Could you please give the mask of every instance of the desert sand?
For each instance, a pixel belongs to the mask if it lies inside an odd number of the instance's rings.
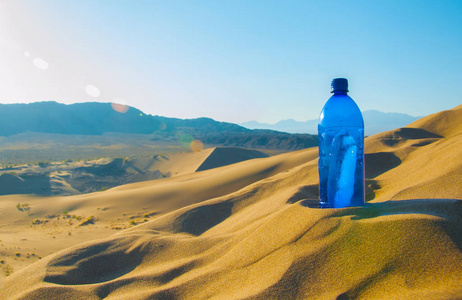
[[[19,194],[27,194],[63,196],[82,194],[105,190],[123,184],[179,176],[235,163],[255,158],[268,157],[266,153],[256,150],[228,147],[215,147],[200,151],[171,153],[165,153],[146,156],[138,156],[122,158],[104,158],[85,161],[81,160],[76,161],[70,160],[32,164],[25,164],[0,168],[0,195]]]
[[[362,207],[322,210],[317,208],[318,186],[317,149],[313,148],[264,158],[258,158],[220,167],[219,156],[210,158],[207,170],[180,174],[174,177],[128,184],[101,192],[63,197],[45,197],[14,195],[0,196],[0,265],[3,271],[1,296],[5,299],[335,299],[462,299],[462,159],[462,106],[425,117],[405,127],[366,138],[366,178],[368,203]]]

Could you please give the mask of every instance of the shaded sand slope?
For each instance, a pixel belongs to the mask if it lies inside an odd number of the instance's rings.
[[[2,291],[2,296],[7,299],[330,299],[462,299],[462,199],[458,183],[462,182],[460,171],[460,139],[462,128],[449,121],[453,129],[446,131],[417,122],[407,127],[367,138],[368,185],[371,202],[361,208],[331,209],[316,209],[318,183],[317,164],[317,148],[253,160],[187,175],[155,181],[135,183],[114,188],[102,193],[56,198],[28,198],[36,216],[44,215],[51,209],[61,210],[67,207],[81,213],[94,213],[97,207],[108,208],[98,212],[101,219],[115,218],[123,213],[137,213],[141,208],[158,213],[150,221],[106,237],[79,244],[48,256],[10,275]],[[0,197],[0,218],[13,222],[21,222],[12,217],[12,205],[24,196]],[[438,115],[426,117],[437,125]]]
[[[215,168],[247,160],[257,158],[268,157],[268,155],[260,151],[254,150],[250,150],[241,148],[229,147],[218,147],[214,149],[197,169],[196,171],[201,171]]]

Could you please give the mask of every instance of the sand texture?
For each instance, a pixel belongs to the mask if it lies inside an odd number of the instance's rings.
[[[1,294],[4,299],[462,299],[462,158],[462,105],[453,109],[423,118],[406,127],[369,137],[366,141],[367,204],[363,207],[339,209],[317,209],[318,186],[317,149],[308,149],[265,158],[253,159],[221,167],[164,179],[134,183],[91,194],[62,197],[41,197],[18,195],[0,197],[0,229],[2,268],[7,264],[14,267],[14,272],[6,278]],[[39,220],[38,224],[31,224],[31,220]]]
[[[105,190],[119,185],[156,179],[173,177],[227,165],[255,158],[267,157],[268,155],[260,151],[238,148],[232,148],[214,147],[202,151],[173,153],[166,153],[147,156],[120,158],[106,158],[84,161],[70,161],[44,162],[36,164],[27,164],[0,168],[0,195],[19,194],[27,194],[63,196],[75,195]]]

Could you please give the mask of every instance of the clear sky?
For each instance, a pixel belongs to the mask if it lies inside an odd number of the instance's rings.
[[[0,0],[0,103],[23,103],[52,100],[64,103],[96,101],[121,103],[136,107],[148,114],[182,118],[209,117],[217,120],[237,123],[253,120],[270,123],[286,119],[305,120],[317,118],[325,102],[330,96],[330,81],[336,77],[347,77],[350,83],[350,94],[363,111],[374,109],[386,112],[399,112],[421,117],[462,104],[462,0],[357,0],[320,1],[222,0],[153,0],[149,1],[107,0]]]

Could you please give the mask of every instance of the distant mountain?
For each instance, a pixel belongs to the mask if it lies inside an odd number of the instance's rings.
[[[421,116],[417,117],[411,116],[406,114],[398,113],[386,113],[375,110],[371,110],[363,112],[363,116],[365,124],[365,131],[366,135],[372,135],[383,132],[403,127],[421,118]]]
[[[421,117],[414,117],[406,114],[398,113],[386,113],[375,110],[371,110],[363,112],[363,116],[365,124],[365,134],[369,136],[382,132],[406,126],[411,123],[420,118]],[[304,121],[305,122],[288,119],[279,122],[275,124],[270,124],[260,123],[256,121],[252,121],[241,123],[240,125],[249,129],[267,129],[290,133],[300,133],[317,134],[317,127],[318,121],[317,119]]]
[[[233,123],[218,122],[208,118],[202,118],[186,120],[147,115],[138,109],[126,106],[121,113],[112,107],[111,103],[79,103],[67,105],[51,101],[49,102],[39,102],[27,104],[0,104],[0,136],[8,136],[29,131],[47,133],[97,135],[107,132],[150,134],[156,131],[172,132],[181,128],[199,128],[203,131],[210,132],[245,132],[249,130]]]
[[[280,121],[275,124],[259,123],[261,122],[253,121],[245,122],[238,125],[251,129],[264,129],[273,130],[290,133],[306,133],[317,134],[317,126],[318,120],[310,120],[303,122],[290,119]]]
[[[159,116],[148,115],[133,107],[123,106],[114,106],[110,103],[79,103],[67,105],[50,101],[25,104],[0,104],[0,136],[9,136],[16,135],[26,132],[31,132],[72,135],[101,135],[105,133],[146,134],[152,139],[161,142],[180,143],[189,143],[194,139],[198,139],[208,146],[228,146],[252,148],[284,150],[296,150],[318,145],[316,136],[305,134],[296,135],[274,131],[264,130],[253,130],[231,123],[219,122],[209,118],[185,119],[170,118]]]

